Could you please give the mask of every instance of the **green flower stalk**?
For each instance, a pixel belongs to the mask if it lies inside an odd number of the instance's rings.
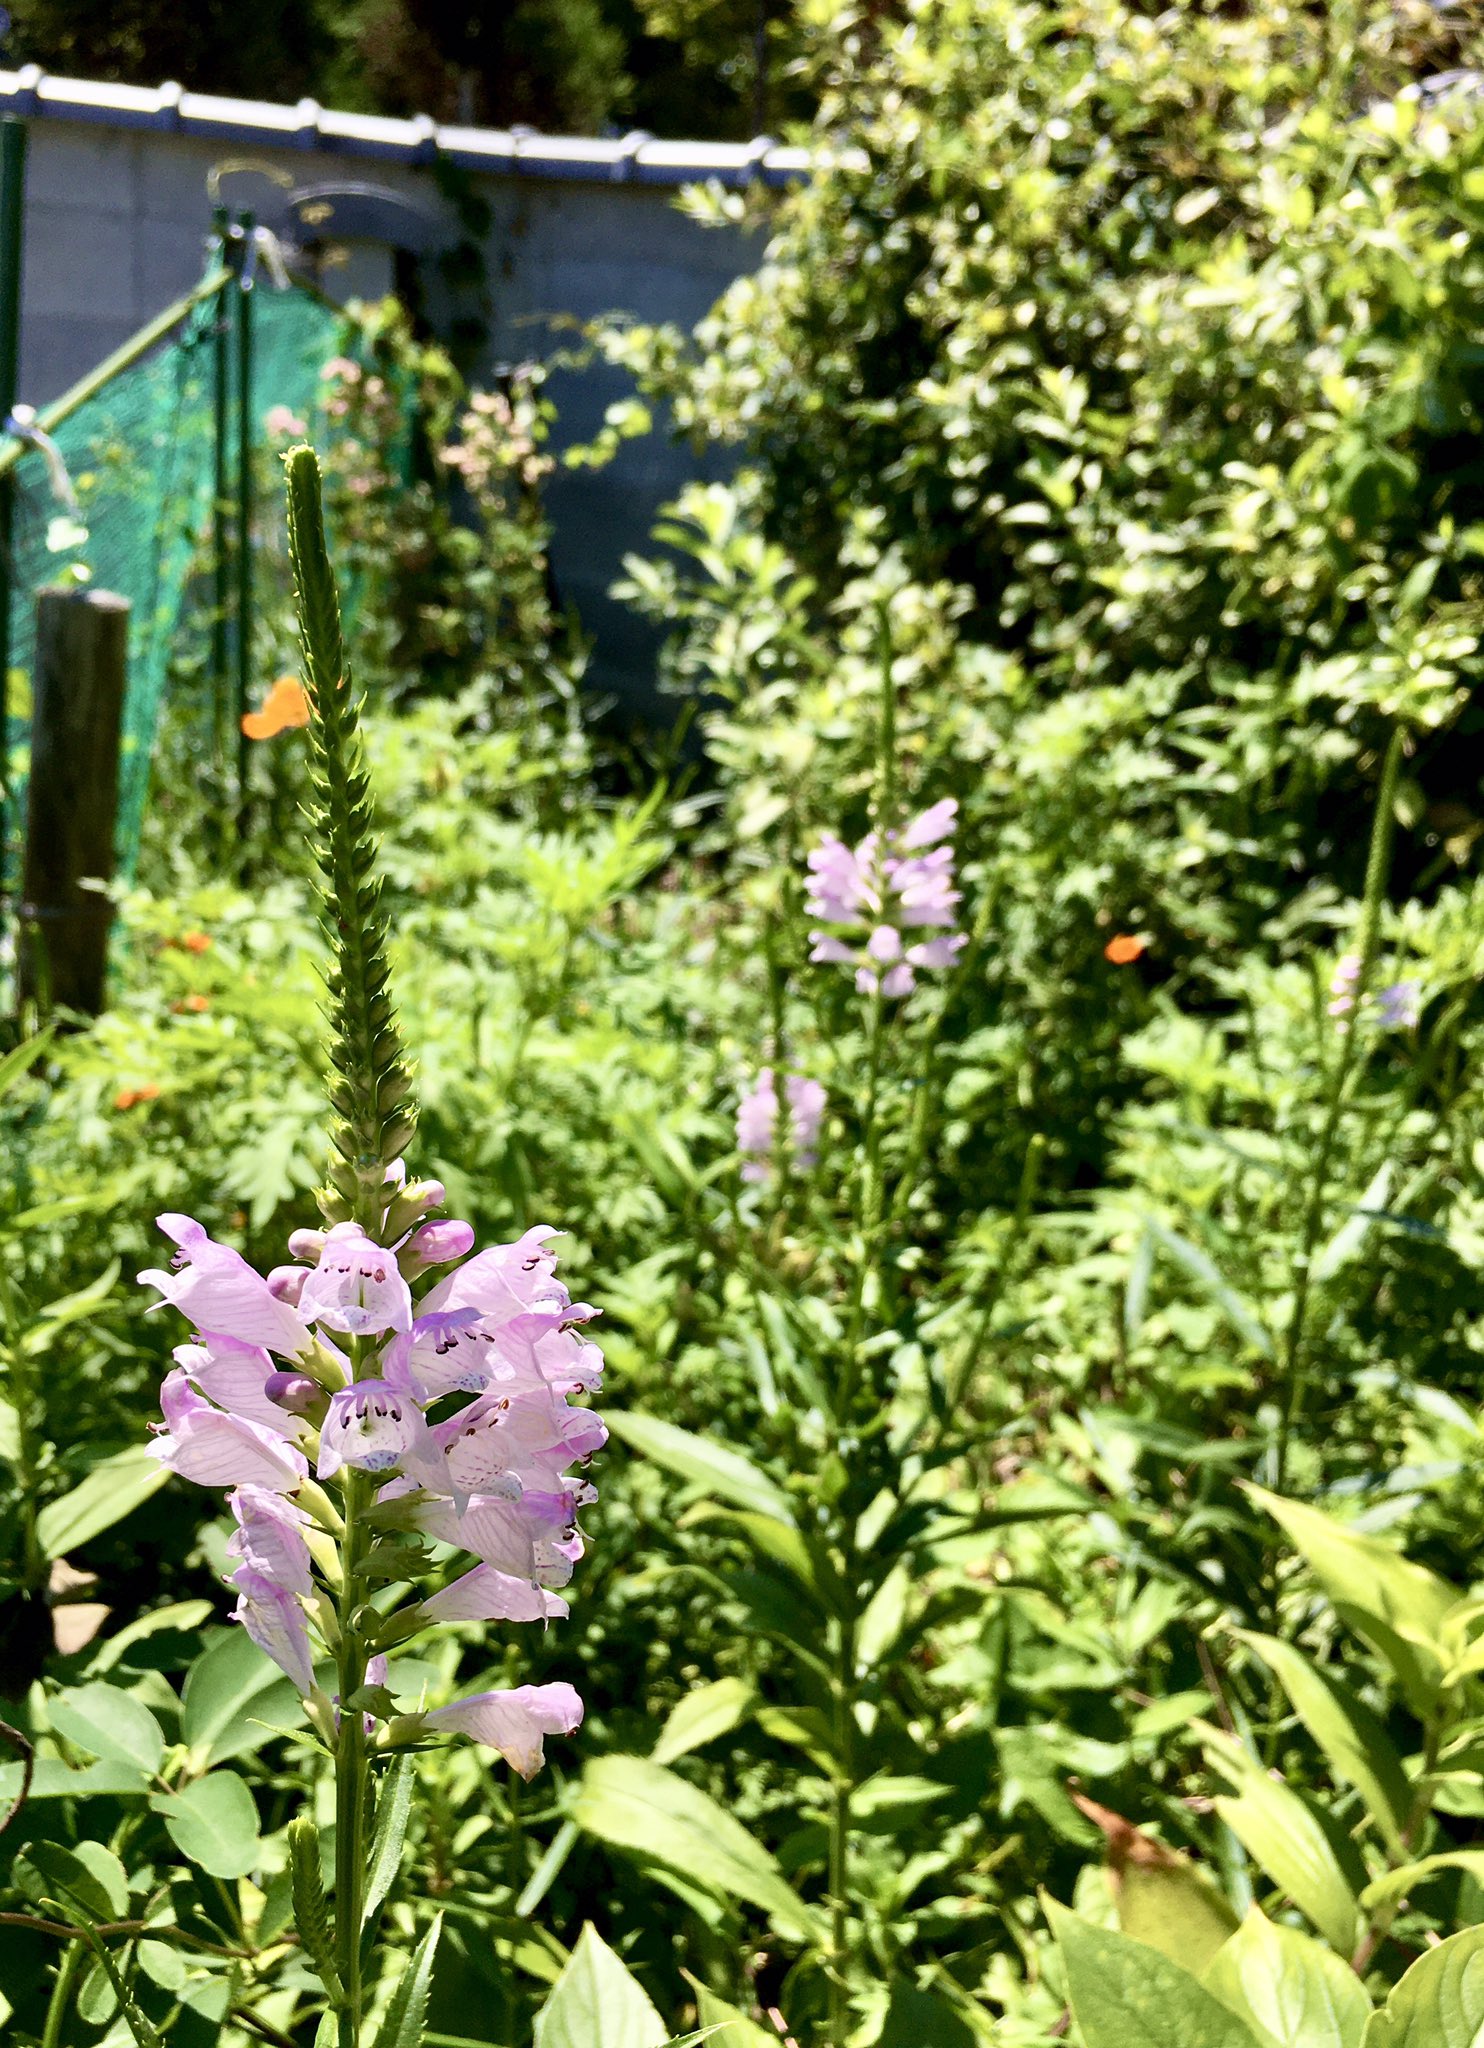
[[[576,1731],[583,1702],[566,1682],[498,1689],[413,1712],[400,1709],[387,1660],[424,1629],[452,1622],[548,1622],[568,1612],[560,1593],[584,1548],[575,1516],[596,1495],[570,1468],[585,1464],[606,1438],[601,1423],[571,1398],[597,1388],[602,1359],[581,1331],[590,1314],[557,1279],[547,1226],[476,1254],[469,1223],[433,1217],[447,1197],[437,1181],[408,1182],[402,1156],[414,1132],[413,1086],[392,1003],[369,785],[322,524],[318,466],[309,447],[287,457],[290,542],[312,719],[313,828],[332,963],[327,972],[333,1156],[321,1203],[328,1229],[294,1231],[288,1248],[296,1262],[263,1276],[188,1215],[158,1219],[177,1249],[173,1270],[140,1275],[195,1326],[161,1389],[160,1461],[179,1476],[228,1491],[237,1622],[292,1681],[335,1776],[334,1900],[323,1894],[317,1829],[301,1819],[290,1834],[290,1866],[300,1944],[322,1983],[326,2015],[317,2048],[362,2048],[378,1917],[397,1869],[410,1795],[404,1754],[445,1735],[465,1735],[502,1755],[523,1778],[540,1768],[545,1737]],[[392,1994],[397,2048],[413,2048],[432,1966],[436,1921]],[[437,1570],[430,1543],[464,1552],[466,1563],[433,1591],[417,1585]]]
[[[311,822],[333,959],[328,975],[334,1159],[318,1202],[328,1223],[356,1221],[373,1236],[382,1231],[387,1171],[405,1152],[416,1126],[413,1084],[388,986],[387,929],[376,865],[373,809],[360,732],[360,702],[345,661],[338,596],[325,542],[319,464],[312,448],[300,444],[285,456],[289,547],[297,600],[306,689],[313,715],[308,730],[314,803]]]

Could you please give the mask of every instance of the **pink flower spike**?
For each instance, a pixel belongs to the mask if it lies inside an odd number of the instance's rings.
[[[291,1306],[274,1298],[263,1279],[239,1253],[210,1239],[202,1225],[188,1217],[167,1213],[157,1219],[160,1228],[178,1245],[173,1271],[147,1270],[138,1274],[139,1283],[153,1286],[194,1323],[199,1331],[265,1347],[286,1357],[298,1356],[312,1340],[305,1322]]]
[[[321,1479],[331,1477],[344,1466],[371,1472],[387,1472],[407,1462],[423,1446],[428,1431],[415,1401],[385,1381],[361,1381],[334,1393],[322,1430],[317,1476]]]
[[[478,1565],[423,1602],[423,1613],[429,1621],[476,1620],[518,1622],[566,1618],[569,1604],[558,1595],[540,1588],[527,1579],[510,1575],[486,1563]]]
[[[890,969],[881,980],[881,995],[888,1000],[896,1000],[909,994],[915,986],[915,975],[913,967],[903,961]]]
[[[319,1321],[338,1331],[359,1336],[408,1331],[413,1319],[411,1296],[394,1254],[379,1247],[355,1223],[341,1223],[329,1230],[317,1267],[306,1277],[298,1306],[305,1321]]]
[[[946,798],[931,806],[902,830],[898,843],[904,851],[930,846],[950,835],[955,828],[959,804],[955,798]]]
[[[425,1716],[425,1726],[461,1733],[498,1751],[524,1779],[532,1779],[544,1761],[544,1737],[553,1734],[571,1735],[581,1724],[584,1715],[581,1699],[570,1685],[561,1682],[478,1694],[436,1710]]]
[[[266,1393],[266,1383],[275,1371],[274,1361],[266,1349],[214,1335],[202,1343],[176,1346],[172,1354],[177,1366],[184,1368],[197,1388],[217,1406],[280,1434],[285,1432],[287,1419]]]
[[[228,1496],[228,1505],[238,1526],[226,1545],[227,1552],[290,1593],[308,1595],[313,1591],[309,1550],[302,1533],[310,1519],[290,1501],[259,1486],[244,1485]]]
[[[294,1492],[309,1472],[305,1458],[288,1440],[256,1422],[218,1410],[194,1391],[184,1370],[177,1368],[168,1375],[161,1388],[161,1405],[167,1428],[150,1449],[169,1470],[197,1483],[210,1486],[259,1485],[274,1493]]]
[[[231,1582],[240,1592],[233,1618],[242,1624],[249,1636],[292,1681],[303,1698],[313,1692],[315,1683],[307,1620],[297,1599],[251,1564],[244,1564],[233,1576]]]

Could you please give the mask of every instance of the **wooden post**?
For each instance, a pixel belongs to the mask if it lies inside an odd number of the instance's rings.
[[[121,733],[126,675],[129,601],[111,592],[68,587],[38,592],[32,731],[19,966],[20,998],[95,1015],[103,1009],[106,957],[113,905],[105,891],[84,883],[109,883],[113,874]]]

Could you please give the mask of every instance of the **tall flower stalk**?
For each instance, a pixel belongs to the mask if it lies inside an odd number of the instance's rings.
[[[578,1471],[605,1440],[602,1425],[574,1399],[598,1387],[603,1358],[583,1331],[592,1314],[557,1280],[547,1226],[476,1254],[469,1224],[436,1218],[446,1193],[437,1181],[408,1181],[402,1159],[415,1131],[413,1084],[392,1001],[370,791],[323,528],[316,457],[304,446],[287,456],[289,529],[303,648],[314,793],[311,821],[332,960],[327,974],[332,1158],[320,1202],[325,1227],[292,1232],[289,1263],[263,1276],[188,1216],[158,1219],[177,1249],[173,1268],[140,1275],[195,1326],[162,1387],[157,1456],[183,1478],[228,1489],[238,1623],[294,1683],[335,1775],[334,1911],[322,1892],[318,1831],[302,1816],[289,1831],[296,1922],[332,2014],[336,2048],[363,2048],[368,1950],[400,1847],[407,1806],[388,1791],[391,1764],[443,1734],[465,1735],[501,1753],[523,1778],[540,1768],[545,1737],[576,1730],[583,1703],[565,1682],[492,1691],[433,1708],[400,1711],[387,1659],[424,1628],[454,1621],[550,1622],[568,1612],[560,1593],[584,1549],[576,1514],[596,1496]],[[425,2000],[436,1922],[394,1997]],[[432,1592],[418,1586],[434,1570],[429,1541],[464,1554],[453,1578]]]

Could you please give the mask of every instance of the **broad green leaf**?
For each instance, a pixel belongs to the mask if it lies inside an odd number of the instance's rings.
[[[1127,1860],[1117,1867],[1116,1902],[1121,1930],[1198,1975],[1231,1936],[1238,1918],[1226,1899],[1194,1865],[1172,1851],[1152,1860]]]
[[[88,1666],[88,1675],[96,1679],[114,1667],[134,1645],[155,1634],[170,1631],[189,1632],[210,1619],[213,1609],[210,1601],[199,1599],[174,1603],[145,1613],[99,1645]]]
[[[1254,1907],[1237,1933],[1225,1944],[1204,1974],[1204,1985],[1275,2048],[1360,2048],[1372,2007],[1359,1979],[1340,1957],[1297,1929],[1273,1923]]]
[[[136,1767],[111,1760],[102,1760],[79,1769],[70,1768],[58,1758],[46,1757],[36,1761],[31,1781],[28,1801],[97,1796],[125,1797],[142,1796],[150,1790],[150,1779]],[[16,1764],[0,1768],[0,1809],[5,1808],[19,1793],[23,1766]]]
[[[1201,1727],[1208,1756],[1236,1785],[1237,1797],[1217,1797],[1214,1806],[1268,1878],[1300,1908],[1329,1943],[1343,1954],[1352,1954],[1359,1937],[1360,1921],[1356,1892],[1341,1865],[1331,1838],[1310,1806],[1285,1783],[1270,1776],[1236,1741],[1214,1728]]]
[[[691,1979],[696,1994],[698,2017],[714,2048],[779,2048],[779,2035],[747,2018],[704,1986]]]
[[[911,1982],[898,1978],[892,1985],[876,2048],[923,2048],[930,2042],[933,2048],[974,2048],[981,2037],[973,2032],[959,2012],[935,1991],[920,1989]]]
[[[103,1460],[70,1492],[49,1503],[38,1516],[37,1535],[44,1556],[55,1560],[82,1546],[132,1513],[164,1485],[169,1475],[147,1446],[139,1444]]]
[[[585,1926],[571,1957],[536,2020],[534,2048],[668,2048],[669,2032],[643,1988],[590,1924]]]
[[[1401,1900],[1435,1872],[1445,1870],[1462,1870],[1484,1884],[1484,1850],[1457,1850],[1437,1854],[1411,1862],[1386,1873],[1368,1886],[1361,1894],[1361,1905],[1366,1912],[1372,1914]]]
[[[733,1730],[748,1716],[757,1697],[753,1687],[737,1677],[720,1678],[687,1694],[670,1713],[649,1758],[653,1763],[665,1765]]]
[[[168,1834],[183,1856],[213,1876],[230,1879],[246,1875],[258,1863],[262,1851],[257,1810],[247,1786],[234,1772],[215,1771],[186,1785],[179,1792],[155,1795],[149,1803],[163,1817]]]
[[[1396,1853],[1404,1853],[1403,1834],[1413,1802],[1413,1793],[1400,1760],[1382,1724],[1366,1706],[1290,1644],[1276,1638],[1245,1631],[1235,1632],[1258,1653],[1282,1684],[1296,1713],[1324,1754],[1337,1777],[1360,1792],[1383,1837]]]
[[[783,1489],[738,1451],[643,1413],[605,1410],[602,1418],[615,1436],[679,1477],[702,1488],[712,1496],[790,1524],[794,1521],[793,1507]]]
[[[1189,1974],[1153,1949],[1122,1934],[1095,1926],[1050,1900],[1046,1908],[1063,1955],[1072,2010],[1088,2048],[1266,2048],[1252,2030]]]
[[[88,1318],[107,1304],[118,1281],[121,1265],[116,1259],[94,1282],[70,1295],[46,1304],[39,1310],[22,1340],[27,1353],[40,1357],[50,1350],[58,1332],[71,1324]]]
[[[91,1684],[61,1694],[48,1704],[52,1727],[66,1739],[99,1758],[129,1763],[150,1776],[158,1772],[165,1748],[165,1735],[152,1712],[139,1700],[119,1688],[104,1684]]]
[[[1484,2048],[1484,1928],[1474,1928],[1455,1935],[1423,1954],[1408,1970],[1393,1989],[1383,2008],[1372,2016],[1364,2036],[1363,2048]]]
[[[808,1937],[811,1914],[783,1876],[774,1857],[736,1819],[707,1794],[654,1761],[616,1754],[589,1759],[570,1809],[570,1817],[595,1838],[667,1866],[681,1876],[762,1907],[792,1937]]]
[[[376,2048],[421,2048],[423,2029],[432,1983],[434,1963],[442,1924],[441,1913],[429,1926],[399,1978],[384,2019],[376,2037]]]
[[[278,1728],[299,1725],[303,1711],[294,1687],[238,1627],[225,1631],[193,1664],[187,1676],[183,1698],[182,1739],[190,1746],[194,1768],[201,1769],[259,1748]]]
[[[1425,1718],[1430,1712],[1442,1681],[1443,1620],[1459,1597],[1444,1581],[1377,1539],[1349,1529],[1312,1507],[1279,1498],[1250,1483],[1247,1488],[1253,1499],[1279,1522],[1344,1620],[1392,1665],[1412,1710]]]
[[[127,1915],[129,1899],[129,1881],[124,1865],[116,1854],[100,1841],[84,1840],[76,1844],[74,1853],[96,1879],[107,1900],[110,1917],[121,1919]]]
[[[13,1404],[0,1396],[0,1462],[15,1466],[20,1460],[21,1451],[19,1414]]]
[[[860,1619],[857,1632],[856,1651],[858,1667],[862,1670],[870,1670],[887,1654],[899,1638],[906,1623],[909,1603],[915,1580],[907,1561],[901,1561],[888,1575],[873,1595]]]
[[[105,1923],[124,1916],[128,1901],[127,1877],[117,1858],[102,1845],[89,1844],[74,1851],[54,1841],[29,1842],[14,1863],[12,1877],[16,1888],[36,1906],[54,1902],[74,1924]]]

